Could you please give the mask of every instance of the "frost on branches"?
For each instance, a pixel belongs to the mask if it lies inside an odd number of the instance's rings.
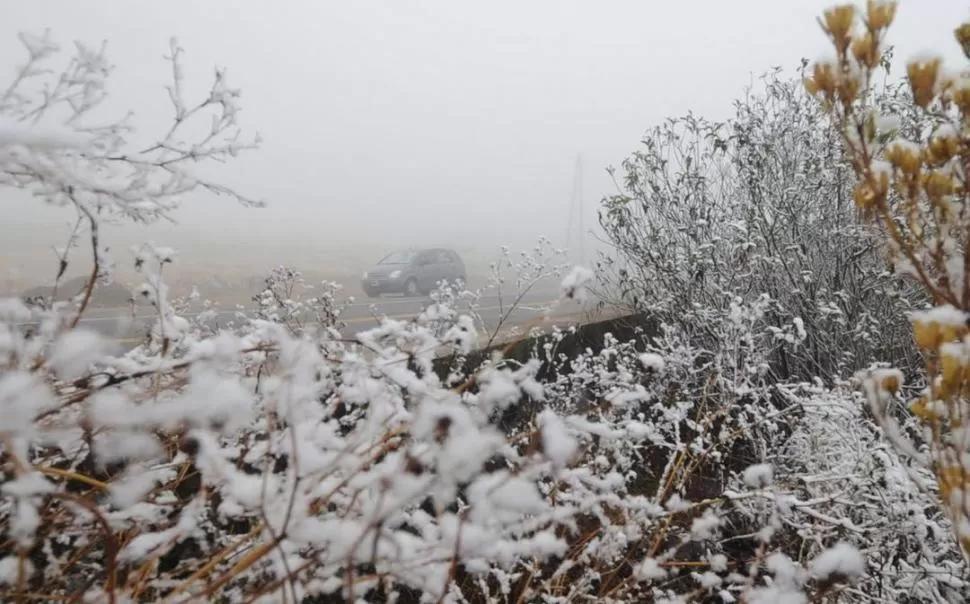
[[[190,326],[183,342],[164,353],[150,342],[121,358],[56,341],[28,356],[33,341],[6,327],[5,373],[0,385],[4,446],[3,518],[10,540],[1,561],[7,587],[65,597],[84,584],[89,598],[322,601],[326,597],[375,601],[531,601],[542,597],[623,602],[715,596],[722,601],[765,601],[780,590],[803,598],[844,588],[889,598],[908,591],[943,603],[960,585],[943,519],[923,517],[925,503],[890,450],[871,466],[876,430],[839,395],[804,387],[769,385],[747,366],[734,373],[723,363],[744,340],[739,331],[721,333],[726,354],[710,360],[672,329],[652,341],[607,339],[603,347],[570,357],[555,354],[569,334],[559,331],[524,364],[494,356],[448,389],[435,348],[452,346],[420,323],[387,321],[352,342],[331,339],[326,331],[296,332],[270,319],[251,319],[234,331],[197,339]],[[8,300],[4,317],[27,317],[33,310]],[[931,562],[940,570],[934,577],[899,571]],[[863,427],[840,439],[835,425]],[[498,427],[512,413],[512,429]]]
[[[173,110],[171,125],[162,132],[148,134],[135,130],[132,113],[122,116],[107,115],[102,106],[113,67],[105,54],[106,44],[94,47],[76,41],[73,54],[63,60],[60,47],[46,31],[43,35],[19,34],[26,56],[0,97],[0,185],[22,189],[50,204],[70,208],[77,220],[67,246],[59,250],[54,292],[69,263],[69,254],[83,236],[89,239],[94,261],[88,288],[77,296],[83,312],[96,281],[109,279],[113,262],[99,237],[99,223],[118,219],[148,222],[168,217],[184,197],[199,190],[229,196],[246,206],[261,206],[263,202],[246,197],[230,188],[206,179],[199,171],[207,162],[228,160],[259,146],[260,138],[246,139],[237,123],[240,92],[229,85],[225,71],[218,68],[207,96],[191,101],[183,97],[182,49],[173,38],[166,60],[170,63],[172,82],[167,89]]]
[[[920,307],[925,297],[918,289],[897,279],[888,269],[876,233],[859,221],[852,199],[852,170],[840,156],[839,132],[827,123],[825,112],[802,89],[800,73],[791,78],[777,69],[767,73],[735,105],[735,115],[719,123],[692,114],[672,119],[646,132],[638,150],[626,160],[616,174],[623,191],[606,199],[600,209],[600,223],[615,253],[599,262],[598,275],[611,302],[692,332],[697,345],[717,348],[708,328],[729,320],[735,300],[762,305],[771,330],[751,345],[772,347],[767,369],[781,380],[821,378],[829,384],[876,361],[893,362],[908,372],[918,370],[922,361],[911,345],[905,313]],[[875,92],[873,102],[890,109],[904,104],[906,91],[895,85]],[[917,117],[901,112],[898,127],[909,130],[919,124]]]
[[[178,266],[174,250],[149,244],[132,250],[158,321],[141,345],[119,356],[104,339],[77,326],[104,263],[97,255],[90,285],[70,307],[0,300],[0,438],[3,481],[0,491],[0,592],[5,600],[300,602],[357,601],[380,602],[806,602],[836,595],[844,601],[952,602],[969,588],[947,518],[933,511],[933,476],[900,460],[848,387],[783,382],[769,369],[781,346],[800,346],[811,324],[776,325],[771,296],[732,297],[724,307],[726,320],[710,323],[706,347],[682,323],[640,327],[589,344],[580,328],[553,331],[514,356],[509,345],[472,363],[477,327],[475,293],[443,288],[413,322],[376,317],[376,328],[341,338],[339,290],[330,283],[309,292],[299,273],[282,267],[270,275],[253,313],[216,332],[169,295],[164,278]],[[98,100],[108,68],[101,53],[83,49],[39,105],[26,91],[9,93],[2,113],[20,124],[51,122],[71,132],[104,137],[103,148],[79,151],[72,138],[20,126],[4,131],[3,182],[31,188],[88,219],[94,247],[100,215],[139,219],[163,215],[187,181],[218,192],[225,189],[184,174],[181,160],[238,148],[210,137],[188,148],[174,134],[189,117],[214,109],[213,127],[235,121],[235,97],[219,71],[211,97],[194,106],[180,100],[179,48],[172,45],[174,126],[163,142],[140,153],[123,150],[122,129],[86,127],[83,98]],[[562,275],[564,299],[582,292],[594,278],[589,270],[553,270],[527,253],[517,262],[505,251],[492,276],[495,284],[514,283],[513,306],[541,276]],[[36,64],[56,54],[50,39],[24,37],[30,56],[12,91],[39,76]],[[53,105],[71,110],[54,119]]]

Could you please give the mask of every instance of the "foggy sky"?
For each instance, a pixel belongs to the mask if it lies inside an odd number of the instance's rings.
[[[0,24],[0,73],[9,75],[24,56],[15,32],[51,29],[59,42],[108,40],[109,55],[115,66],[107,107],[120,114],[133,107],[141,130],[164,129],[172,112],[164,89],[170,73],[162,57],[173,34],[186,50],[188,93],[205,94],[214,65],[227,66],[230,83],[243,89],[241,123],[249,132],[262,132],[264,147],[215,172],[227,183],[271,203],[265,210],[248,210],[206,194],[187,200],[178,214],[180,227],[129,230],[124,236],[150,237],[161,243],[252,245],[265,251],[275,244],[322,249],[426,240],[444,244],[521,245],[542,234],[561,241],[565,236],[576,156],[582,154],[586,226],[594,226],[597,200],[615,190],[604,170],[635,150],[644,129],[689,110],[717,119],[729,115],[732,101],[757,74],[777,64],[792,70],[803,56],[814,60],[829,48],[815,20],[830,0],[564,1],[312,1],[200,0],[60,2],[4,2]],[[903,0],[892,32],[898,60],[927,48],[943,53],[949,63],[960,59],[951,31],[969,12],[958,0]],[[38,201],[4,191],[3,254],[13,247],[43,251],[48,246],[26,242],[49,225],[72,218],[69,211],[44,208]]]

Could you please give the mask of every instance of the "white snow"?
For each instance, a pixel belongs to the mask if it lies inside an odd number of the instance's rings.
[[[701,517],[696,518],[692,521],[691,532],[693,537],[698,540],[713,539],[717,528],[721,526],[722,520],[714,510],[707,509]]]
[[[587,268],[575,265],[563,279],[561,283],[561,288],[565,297],[569,299],[574,299],[583,303],[587,298],[587,288],[594,278],[594,273]]]
[[[810,570],[816,578],[828,579],[836,575],[855,581],[865,573],[865,562],[861,554],[856,547],[846,542],[840,542],[821,553],[810,563]]]
[[[575,458],[579,445],[575,438],[571,435],[562,419],[551,410],[547,409],[539,413],[537,420],[541,433],[543,453],[557,468],[565,467]]]
[[[772,586],[754,588],[748,592],[746,601],[750,604],[809,604],[809,599],[802,591],[798,591]]]
[[[743,479],[746,485],[752,488],[758,489],[765,488],[771,485],[773,478],[773,467],[769,464],[763,463],[750,466],[743,471]]]
[[[478,477],[468,488],[468,496],[471,507],[471,518],[475,521],[488,525],[494,523],[512,524],[526,514],[539,514],[547,509],[548,504],[541,495],[533,482],[512,475],[503,470]]]
[[[4,297],[0,299],[0,322],[18,324],[16,323],[26,322],[31,319],[31,310],[18,298]]]
[[[29,498],[53,492],[55,488],[52,482],[45,478],[43,474],[39,472],[33,471],[24,474],[12,480],[8,480],[0,486],[0,491],[5,495],[17,498]]]
[[[660,581],[666,578],[668,574],[667,570],[663,567],[657,559],[648,556],[636,567],[635,572],[637,578],[642,581]]]
[[[11,555],[0,559],[0,585],[6,585],[13,586],[18,584],[18,580],[20,576],[21,561],[19,556]],[[24,557],[23,562],[24,578],[28,580],[32,577],[35,569],[33,564],[30,558]]]
[[[57,406],[57,402],[49,386],[40,380],[37,375],[22,371],[13,371],[0,374],[0,433],[5,432],[16,434],[21,434],[30,432],[34,418],[45,411],[51,410]]]
[[[106,349],[106,343],[103,337],[95,331],[79,328],[62,334],[55,342],[50,356],[48,360],[59,376],[65,379],[74,379],[86,373],[91,365],[101,358],[101,356]]]
[[[112,481],[109,491],[113,504],[120,509],[129,509],[141,501],[156,485],[156,476],[150,472],[128,472],[127,476],[121,479]]]
[[[639,356],[639,361],[644,368],[662,372],[665,366],[665,361],[661,355],[654,353],[644,353]]]
[[[919,321],[926,324],[935,323],[942,326],[965,326],[969,315],[965,312],[958,309],[948,304],[935,307],[931,309],[922,311],[913,311],[909,314],[912,321]]]

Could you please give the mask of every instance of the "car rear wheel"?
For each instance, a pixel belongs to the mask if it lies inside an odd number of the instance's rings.
[[[412,278],[407,280],[405,284],[405,295],[412,297],[417,297],[420,293],[416,279]]]

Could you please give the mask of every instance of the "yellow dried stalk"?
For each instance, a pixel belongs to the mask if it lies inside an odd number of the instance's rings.
[[[833,60],[816,62],[804,86],[831,113],[843,133],[846,155],[857,177],[853,198],[864,216],[882,228],[892,264],[922,283],[936,308],[912,316],[914,338],[925,358],[929,386],[923,395],[910,403],[910,409],[924,423],[931,456],[927,464],[936,475],[942,505],[953,523],[955,535],[966,556],[970,557],[970,328],[970,202],[967,175],[970,171],[970,71],[947,71],[938,57],[920,57],[907,63],[907,76],[914,104],[935,126],[927,141],[883,140],[869,95],[874,75],[884,58],[883,42],[896,14],[896,1],[868,1],[863,11],[852,5],[841,5],[825,11],[819,22],[836,51]],[[895,395],[901,386],[898,371],[870,374],[870,395],[878,399]],[[966,57],[970,60],[970,23],[963,23],[953,32]]]

